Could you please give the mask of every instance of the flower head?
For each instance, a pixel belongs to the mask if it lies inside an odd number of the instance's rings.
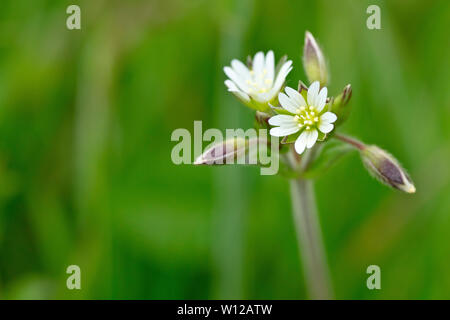
[[[231,63],[231,67],[225,67],[224,72],[230,78],[224,82],[228,89],[232,93],[248,106],[261,111],[265,111],[269,110],[269,103],[275,99],[280,91],[285,81],[286,77],[291,70],[292,61],[287,61],[282,64],[278,72],[275,68],[274,55],[273,51],[269,51],[265,56],[263,52],[258,52],[254,57],[250,69],[240,61],[235,59]]]
[[[307,94],[307,100],[297,91],[287,86],[284,93],[280,93],[278,97],[281,105],[289,114],[282,114],[273,116],[269,120],[269,125],[276,126],[270,130],[270,135],[279,137],[286,136],[300,133],[295,142],[295,149],[298,154],[302,154],[306,148],[311,148],[320,137],[324,138],[326,134],[332,131],[334,127],[333,123],[336,121],[337,117],[334,113],[326,111],[325,108],[327,97],[327,88],[323,87],[319,92],[320,86],[318,80],[309,87]]]

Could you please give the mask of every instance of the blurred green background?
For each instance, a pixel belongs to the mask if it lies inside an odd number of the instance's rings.
[[[307,299],[290,208],[288,182],[280,176],[260,176],[258,167],[213,167],[175,166],[171,161],[171,132],[178,127],[193,130],[193,120],[203,120],[203,128],[245,128],[253,126],[253,112],[241,106],[226,90],[222,68],[234,58],[242,59],[256,51],[273,49],[277,58],[286,53],[295,63],[287,82],[291,87],[305,77],[300,59],[305,30],[310,30],[320,42],[329,63],[332,77],[329,92],[336,95],[347,83],[353,84],[352,115],[341,131],[388,149],[405,165],[416,183],[417,194],[405,195],[382,186],[365,172],[356,153],[347,157],[318,180],[316,187],[319,210],[336,298],[345,299],[450,299],[450,142],[449,43],[450,1],[364,1],[212,0],[95,1],[3,0],[0,8],[0,298],[113,299],[204,299],[208,298],[283,299]],[[75,3],[82,9],[82,31],[66,30],[66,6]],[[82,290],[67,290],[65,268],[73,263],[81,267]],[[366,29],[366,8],[373,3],[381,7],[382,30]],[[366,286],[366,268],[373,263],[381,267],[381,290],[369,291]]]

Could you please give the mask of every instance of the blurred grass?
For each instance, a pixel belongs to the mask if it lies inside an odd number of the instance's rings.
[[[193,120],[203,120],[203,128],[251,127],[253,115],[225,91],[222,67],[234,58],[242,59],[258,50],[274,49],[277,58],[286,53],[295,63],[287,84],[293,86],[304,77],[300,57],[305,29],[319,38],[333,75],[329,90],[334,95],[348,83],[353,85],[353,114],[342,130],[390,150],[410,171],[419,192],[411,197],[385,188],[366,174],[356,154],[344,159],[317,182],[319,208],[336,296],[343,299],[429,298],[450,299],[450,275],[446,272],[450,263],[449,136],[450,105],[448,32],[450,25],[450,3],[446,1],[376,1],[381,8],[382,30],[368,30],[365,25],[368,0],[312,1],[180,1],[79,1],[82,9],[82,31],[68,31],[65,27],[67,1],[26,0],[3,0],[0,19],[0,298],[117,298],[138,299],[213,298],[306,298],[291,216],[287,183],[280,177],[260,176],[258,168],[175,166],[170,159],[172,130],[182,127],[193,131]],[[65,289],[66,266],[77,263],[82,269],[82,290],[77,292]],[[379,264],[382,271],[382,291],[367,291],[365,270],[369,264]]]

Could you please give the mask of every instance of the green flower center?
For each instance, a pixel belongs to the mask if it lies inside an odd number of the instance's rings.
[[[250,74],[251,78],[246,80],[246,84],[249,86],[249,93],[254,94],[259,94],[268,92],[272,87],[273,82],[271,78],[268,77],[268,73],[267,69],[263,69],[262,73],[257,74],[252,70],[251,69]]]
[[[299,128],[300,127],[305,127],[306,131],[311,129],[316,128],[320,120],[320,116],[318,111],[317,110],[314,106],[302,106],[297,114],[294,118],[298,123]]]

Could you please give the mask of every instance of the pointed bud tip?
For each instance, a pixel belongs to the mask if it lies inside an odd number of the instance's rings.
[[[352,88],[351,84],[347,84],[344,88],[344,90],[343,90],[347,95],[351,95],[352,93]]]
[[[305,42],[308,41],[314,41],[314,38],[311,32],[307,30],[305,32]]]
[[[416,192],[416,189],[414,185],[410,184],[410,185],[404,188],[404,191],[408,193],[412,194]]]
[[[352,96],[352,88],[351,84],[347,84],[349,85],[346,85],[341,93],[335,97],[332,103],[331,110],[334,113],[338,116],[338,120],[337,125],[339,125],[346,121],[350,113],[351,107],[347,106]]]
[[[204,163],[204,160],[202,156],[198,156],[200,157],[197,157],[193,164],[194,165],[200,165]]]

